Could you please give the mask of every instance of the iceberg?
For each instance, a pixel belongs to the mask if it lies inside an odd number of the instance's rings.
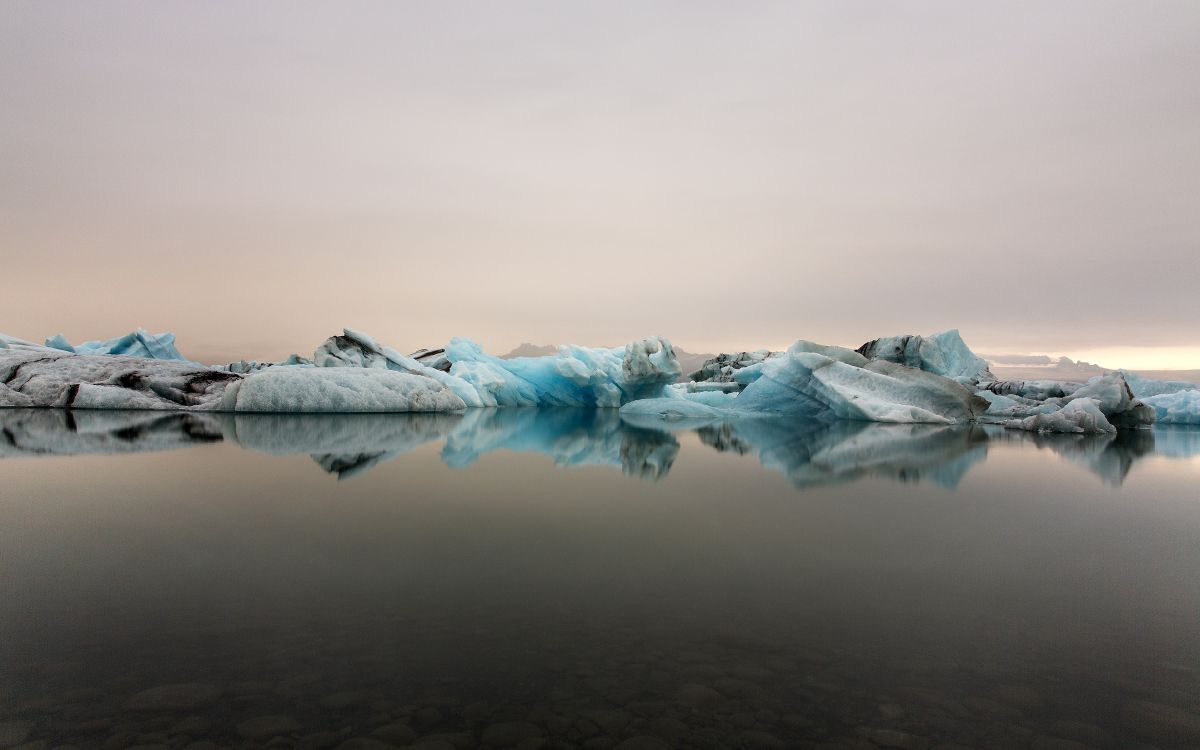
[[[1190,390],[1182,390],[1145,397],[1142,401],[1155,412],[1156,421],[1161,424],[1185,424],[1200,425],[1200,388]]]
[[[1078,398],[1061,407],[1045,413],[1036,414],[1023,419],[1008,420],[1002,424],[1007,427],[1037,432],[1083,433],[1116,432],[1116,428],[1110,423],[1100,408],[1100,402],[1092,398]]]
[[[735,382],[736,371],[762,363],[772,356],[779,356],[779,352],[773,352],[764,349],[750,352],[728,353],[719,354],[714,358],[705,361],[700,368],[688,376],[690,380],[698,382],[711,382],[726,383]]]
[[[430,378],[382,370],[343,370],[295,366],[275,366],[245,375],[174,360],[160,360],[126,356],[70,354],[52,349],[9,349],[0,350],[0,403],[8,406],[154,410],[323,412],[400,411],[453,411],[465,408],[464,402],[445,386]]]
[[[40,407],[290,413],[426,411],[453,411],[483,407],[621,407],[623,415],[677,422],[772,416],[823,422],[845,420],[946,425],[979,422],[1023,430],[1103,433],[1155,423],[1197,423],[1197,390],[1186,382],[1152,380],[1124,372],[1107,373],[1084,382],[1048,380],[996,380],[983,359],[971,352],[956,329],[927,336],[904,335],[877,339],[853,350],[801,340],[784,352],[746,351],[710,358],[682,384],[678,355],[668,339],[654,336],[611,349],[566,345],[545,356],[495,357],[469,338],[455,338],[442,348],[419,349],[407,355],[349,328],[318,346],[311,360],[295,355],[280,363],[238,362],[210,367],[185,360],[175,347],[173,333],[151,334],[144,329],[113,339],[71,345],[61,334],[42,345],[0,334],[0,407]]]
[[[421,375],[438,381],[458,395],[468,407],[511,406],[583,406],[616,407],[631,400],[652,395],[679,377],[681,371],[669,341],[655,336],[617,348],[593,348],[562,345],[554,356],[504,358],[487,355],[477,343],[465,338],[454,338],[445,349],[421,350],[409,356],[377,343],[369,335],[347,328],[341,336],[333,336],[318,348],[313,360],[316,367],[382,369]]]
[[[1021,430],[1107,433],[1119,428],[1142,427],[1155,422],[1155,409],[1141,402],[1123,373],[1108,373],[1083,382],[1044,380],[1000,381],[991,372],[986,361],[969,349],[956,329],[927,336],[905,335],[872,340],[854,351],[800,341],[785,353],[753,352],[717,356],[691,376],[696,382],[687,389],[667,388],[656,398],[623,406],[624,413],[678,421],[737,415],[797,414],[816,419],[845,419],[900,423],[976,423],[999,424]],[[1153,387],[1175,390],[1179,384],[1171,383]]]
[[[614,348],[592,348],[572,345],[559,347],[557,355],[544,357],[520,357],[505,359],[485,354],[479,345],[469,339],[454,338],[444,352],[451,363],[449,374],[472,384],[486,406],[575,406],[618,407],[631,401],[656,395],[680,376],[681,370],[669,340],[659,337],[652,337]]]
[[[1130,371],[1121,370],[1120,373],[1128,384],[1134,396],[1140,398],[1177,393],[1183,391],[1196,390],[1200,389],[1196,383],[1185,381],[1171,381],[1151,379]]]
[[[153,359],[189,361],[174,347],[175,335],[171,333],[152,334],[144,329],[140,328],[126,335],[106,340],[89,341],[72,346],[62,334],[58,334],[46,340],[45,346],[71,353],[101,355],[122,355]]]
[[[278,366],[257,372],[233,382],[223,391],[220,411],[255,412],[391,412],[456,411],[466,409],[466,404],[449,388],[429,377],[378,369],[314,368],[299,366]]]
[[[985,360],[974,353],[964,342],[958,330],[953,329],[928,336],[912,335],[891,336],[873,340],[862,345],[856,351],[868,359],[892,362],[939,375],[966,384],[995,380]]]
[[[9,392],[8,399],[21,398],[25,406],[110,409],[180,409],[209,410],[218,408],[227,384],[241,380],[241,376],[181,361],[147,359],[125,356],[71,354],[51,348],[9,348],[0,350],[0,381]]]
[[[959,383],[932,373],[884,360],[871,360],[850,349],[799,341],[786,352],[738,370],[738,374],[753,371],[753,377],[739,394],[690,392],[675,388],[663,392],[658,398],[622,406],[622,414],[658,415],[668,419],[696,418],[739,415],[785,415],[817,420],[845,419],[883,422],[952,424],[970,422],[985,411],[989,404]]]
[[[456,338],[447,349],[420,350],[410,357],[378,344],[365,334],[348,329],[319,346],[311,363],[295,355],[277,366],[244,361],[218,367],[200,365],[177,357],[171,334],[153,336],[140,330],[126,337],[74,347],[54,336],[47,347],[11,337],[0,339],[0,406],[114,409],[178,409],[210,411],[333,412],[448,411],[487,406],[614,406],[654,394],[679,377],[680,368],[668,340],[654,337],[615,348],[560,347],[556,356],[503,359],[487,356],[475,342]]]
[[[1133,428],[1151,425],[1155,420],[1154,409],[1135,397],[1122,373],[1116,372],[1094,377],[1085,383],[1050,381],[1000,381],[981,384],[978,394],[990,402],[982,421],[1029,431],[1048,432],[1112,432],[1119,428]]]

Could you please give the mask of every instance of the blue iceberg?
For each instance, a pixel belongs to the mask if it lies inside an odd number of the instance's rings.
[[[58,334],[46,340],[45,346],[70,353],[100,355],[120,355],[153,359],[189,361],[174,347],[175,335],[171,333],[152,334],[144,329],[140,328],[128,334],[111,339],[89,341],[72,346],[62,334]]]

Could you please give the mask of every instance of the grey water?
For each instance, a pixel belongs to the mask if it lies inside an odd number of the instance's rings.
[[[992,429],[753,420],[728,424],[623,422],[613,410],[510,409],[434,415],[233,416],[0,409],[0,748],[488,748],[1028,748],[1032,750],[1200,748],[1200,431],[1155,429],[1100,436],[1042,436]]]

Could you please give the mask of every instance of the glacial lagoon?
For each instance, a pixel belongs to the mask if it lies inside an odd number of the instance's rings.
[[[329,748],[853,748],[1175,749],[1200,744],[1200,429],[1158,428],[1097,435],[1046,435],[993,428],[755,419],[727,422],[630,422],[611,409],[472,409],[464,413],[373,415],[263,415],[7,409],[0,419],[0,747]]]

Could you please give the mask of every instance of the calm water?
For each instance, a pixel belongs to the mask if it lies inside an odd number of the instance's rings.
[[[629,425],[611,411],[515,409],[452,415],[232,417],[0,410],[0,747],[123,747],[570,748],[1028,748],[1200,748],[1200,432],[1155,430],[1110,437],[1038,436],[1003,431],[850,424]]]

